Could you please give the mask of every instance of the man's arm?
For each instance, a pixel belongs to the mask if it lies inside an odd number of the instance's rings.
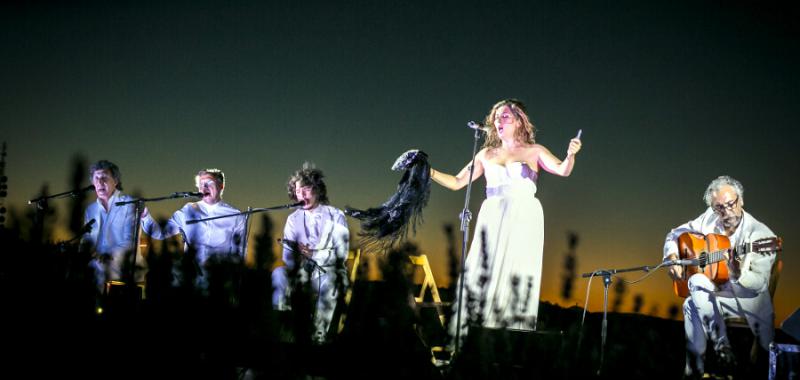
[[[702,214],[696,218],[672,229],[666,236],[664,245],[662,258],[665,260],[678,258],[678,246],[677,241],[679,236],[687,232],[695,232],[705,234],[704,226],[709,225],[711,216],[713,215],[713,211],[709,208]]]
[[[344,213],[338,213],[335,221],[336,225],[334,229],[335,237],[336,241],[335,252],[337,259],[343,261],[347,259],[349,248],[349,230]]]
[[[674,228],[666,235],[663,250],[662,261],[675,260],[679,258],[679,251],[677,241],[679,236],[687,232],[693,232],[704,233],[704,225],[708,224],[713,211],[709,208],[702,214],[698,217],[679,226]],[[679,265],[673,265],[669,267],[668,273],[672,279],[679,279],[683,277],[683,267]]]
[[[295,225],[293,217],[294,213],[287,218],[282,239],[282,258],[288,271],[295,269],[295,262],[294,258],[295,254],[293,247],[297,242],[297,235],[295,231]]]
[[[344,213],[338,213],[333,231],[335,240],[335,245],[336,265],[337,277],[344,288],[347,288],[350,284],[346,264],[349,251],[349,230]]]
[[[247,248],[244,243],[248,240],[246,235],[247,233],[247,216],[239,216],[235,217],[237,222],[235,227],[235,231],[233,236],[234,242],[232,243],[236,246],[236,251],[242,259],[245,259],[247,255]]]
[[[145,214],[141,221],[141,225],[142,231],[152,238],[158,240],[164,240],[180,233],[181,227],[185,220],[184,210],[182,209],[175,212],[163,228],[159,223],[155,221],[149,213]]]
[[[735,281],[745,288],[758,292],[768,291],[769,281],[773,264],[776,258],[776,252],[763,253],[753,252],[747,252],[743,260],[740,265],[740,275]],[[776,236],[768,227],[756,221],[752,232],[747,239],[748,243],[767,238],[773,238]]]

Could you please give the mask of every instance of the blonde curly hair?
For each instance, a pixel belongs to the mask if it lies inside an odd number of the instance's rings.
[[[505,99],[496,103],[491,109],[485,120],[484,125],[488,128],[486,137],[483,148],[495,148],[501,146],[502,142],[494,126],[495,116],[496,112],[504,106],[508,106],[514,115],[516,120],[520,122],[521,128],[517,128],[515,132],[515,140],[531,144],[535,143],[536,128],[530,120],[525,109],[525,105],[520,100],[514,99]]]

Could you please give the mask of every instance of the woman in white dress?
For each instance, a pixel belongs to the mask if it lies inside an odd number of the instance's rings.
[[[535,129],[520,101],[508,98],[495,104],[485,119],[487,136],[484,145],[475,158],[473,181],[485,174],[487,196],[480,209],[472,242],[465,264],[465,272],[461,275],[465,282],[461,314],[461,339],[466,336],[468,325],[476,324],[491,328],[509,328],[535,331],[542,273],[543,230],[543,214],[539,200],[535,198],[536,182],[540,169],[564,177],[569,176],[574,166],[576,153],[582,148],[579,136],[570,140],[565,159],[560,160],[545,147],[535,143]],[[431,169],[431,178],[437,183],[454,191],[465,187],[469,179],[469,163],[455,176]],[[454,309],[450,332],[455,336],[458,310]]]

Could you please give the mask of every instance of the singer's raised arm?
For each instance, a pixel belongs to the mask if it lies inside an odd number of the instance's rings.
[[[560,160],[555,156],[546,148],[543,146],[538,144],[534,145],[535,150],[539,166],[546,170],[549,173],[565,177],[569,176],[573,169],[575,162],[575,157],[577,153],[581,148],[581,140],[577,138],[573,138],[570,142],[568,148],[567,155],[564,160]]]
[[[469,180],[471,163],[469,163],[455,176],[431,168],[431,172],[430,177],[438,184],[451,190],[458,190],[466,186]],[[482,176],[484,171],[482,160],[485,154],[485,149],[482,149],[476,156],[473,177],[473,182]]]

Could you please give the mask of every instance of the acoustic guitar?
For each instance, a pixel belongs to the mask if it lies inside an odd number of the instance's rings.
[[[753,252],[765,254],[782,250],[782,239],[778,237],[760,239],[750,243],[745,242],[738,246],[732,248],[728,237],[720,234],[710,234],[704,235],[687,231],[678,237],[679,259],[697,261],[698,265],[685,265],[682,278],[673,281],[673,287],[676,295],[684,298],[688,296],[688,278],[697,273],[702,273],[716,284],[722,284],[729,280],[729,269],[727,263],[731,261],[735,265],[743,259],[745,254]],[[727,260],[726,255],[732,256],[733,260]]]

